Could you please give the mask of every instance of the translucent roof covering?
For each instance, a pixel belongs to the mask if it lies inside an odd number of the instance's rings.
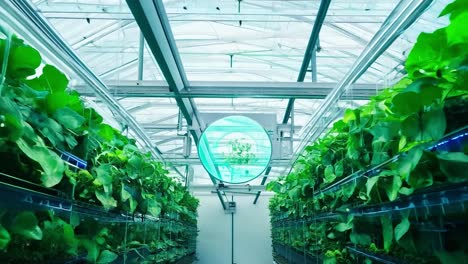
[[[174,35],[189,80],[218,81],[296,81],[315,18],[321,1],[216,1],[194,0],[192,1],[165,1],[165,5]],[[396,4],[398,0],[380,1],[355,1],[337,0],[332,2],[320,35],[320,50],[317,54],[318,81],[338,81],[346,72],[357,56],[377,30]],[[311,79],[310,74],[306,81]]]
[[[273,153],[266,181],[261,176],[249,184],[263,184],[289,171],[292,159],[300,150],[301,144],[311,132],[319,135],[328,129],[345,109],[361,105],[381,89],[396,82],[404,75],[404,60],[420,32],[436,30],[448,22],[445,18],[435,18],[450,0],[436,1],[401,35],[388,47],[357,81],[358,85],[346,92],[338,103],[328,109],[317,125],[310,122],[328,93],[345,78],[355,62],[392,12],[399,4],[400,0],[332,0],[319,33],[315,55],[306,72],[303,84],[297,82],[313,27],[318,15],[321,1],[299,0],[284,1],[276,0],[253,0],[231,1],[207,0],[162,0],[166,15],[150,18],[161,22],[166,33],[155,35],[156,42],[144,38],[139,25],[126,1],[122,0],[32,0],[36,12],[45,17],[51,26],[89,68],[107,85],[108,91],[136,121],[160,152],[174,177],[187,177],[192,185],[205,185],[213,183],[199,160],[196,146],[199,134],[212,122],[206,118],[212,114],[257,116],[271,120],[262,125],[269,131],[273,146]],[[176,59],[177,70],[187,80],[182,82],[184,87],[173,87],[173,80],[167,77],[174,72],[160,62],[168,59],[155,56],[155,44],[167,39],[175,45],[171,51]],[[106,118],[117,126],[127,121],[114,117],[114,113],[106,107],[106,103],[95,96],[93,89],[70,70],[73,87],[81,92],[87,101],[102,108]],[[296,98],[290,118],[283,124],[285,114],[291,98]]]

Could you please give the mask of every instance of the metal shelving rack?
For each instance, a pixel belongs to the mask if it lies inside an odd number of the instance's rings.
[[[364,178],[368,178],[372,177],[377,176],[380,171],[387,166],[405,157],[408,153],[401,153],[380,164],[374,166],[370,166],[368,169],[355,172],[349,175],[334,182],[329,185],[314,192],[314,197],[330,192],[338,190],[344,185]],[[435,142],[423,144],[421,147],[428,151],[432,151],[444,149],[449,145],[455,143],[459,143],[464,140],[468,137],[468,126],[467,126],[448,134],[441,139]]]
[[[402,262],[402,261],[395,258],[390,257],[380,254],[372,252],[353,246],[347,246],[347,248],[351,253],[371,259],[377,261],[378,263],[391,264],[406,264],[406,262]]]
[[[272,222],[272,227],[278,229],[289,229],[320,222],[328,221],[337,222],[347,218],[348,216],[369,218],[385,215],[395,215],[405,211],[412,213],[417,217],[427,215],[436,216],[443,216],[451,212],[456,212],[465,210],[465,206],[468,202],[468,181],[458,183],[432,186],[415,191],[412,195],[402,196],[393,201],[376,204],[353,203],[342,207],[346,209],[319,213],[305,218],[296,218],[292,219],[285,216],[279,217]],[[338,190],[343,186],[352,182],[376,176],[386,167],[404,157],[407,153],[403,153],[375,166],[372,166],[365,170],[356,172],[350,175],[336,181],[314,193],[314,198],[326,193]],[[435,142],[425,144],[421,147],[428,151],[449,151],[453,144],[460,146],[468,140],[468,127],[464,127],[445,136],[441,139]],[[355,245],[350,245],[346,247],[351,253],[369,258],[380,263],[389,263],[399,264],[405,262],[395,258],[376,253],[360,248]],[[305,249],[301,252],[284,245],[281,246],[291,249],[285,251],[284,248],[273,246],[275,253],[289,261],[288,263],[310,263],[298,261],[295,254],[308,255]],[[430,225],[432,224],[423,222],[416,226],[417,229],[424,232],[435,232],[442,233],[446,231],[444,228]],[[289,252],[294,252],[293,257],[289,258]]]
[[[288,246],[278,243],[273,243],[273,247],[275,255],[274,257],[278,264],[284,264],[282,263],[291,264],[309,264],[322,263],[323,258],[319,255],[315,256],[308,254],[306,254]]]
[[[148,224],[158,228],[160,233],[162,228],[167,228],[169,233],[178,232],[171,229],[175,225],[190,232],[197,232],[197,227],[179,220],[174,217],[165,218],[139,214],[131,214],[116,210],[106,210],[100,206],[74,200],[68,195],[61,191],[54,189],[45,187],[4,173],[0,173],[0,197],[4,197],[0,201],[2,208],[8,208],[14,210],[46,211],[51,210],[57,215],[65,219],[70,218],[72,214],[76,214],[82,218],[96,221],[103,224],[110,223],[125,224],[125,229],[131,224]],[[143,247],[138,249],[133,248],[122,252],[114,263],[126,263],[130,259],[157,254],[163,250],[152,251],[147,247]],[[61,263],[73,264],[86,263],[86,254],[76,256],[69,260],[59,261]],[[190,241],[189,246],[193,250],[186,257],[194,254],[194,243]]]

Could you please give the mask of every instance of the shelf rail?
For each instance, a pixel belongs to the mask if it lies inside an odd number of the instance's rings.
[[[51,210],[62,215],[69,215],[75,213],[79,215],[95,219],[104,222],[137,223],[143,223],[147,222],[169,224],[176,224],[184,226],[189,230],[197,230],[196,226],[173,218],[157,217],[137,213],[131,214],[115,210],[106,210],[100,206],[87,203],[80,201],[73,200],[63,192],[54,189],[48,188],[42,186],[4,173],[0,173],[0,195],[6,199],[0,199],[0,203],[5,208],[17,209],[19,206],[34,210],[40,209],[45,210]]]
[[[344,219],[348,216],[365,217],[369,217],[398,213],[402,211],[413,210],[422,208],[427,210],[433,207],[440,207],[442,215],[446,213],[446,206],[461,204],[463,209],[465,207],[462,205],[468,202],[468,182],[465,182],[457,184],[453,184],[449,186],[439,186],[426,188],[410,196],[400,198],[394,201],[382,204],[368,205],[350,205],[345,211],[338,211],[319,213],[313,216],[301,219],[283,219],[272,221],[272,227],[286,227],[297,226],[301,224],[310,224],[319,221],[324,221],[332,219],[338,220],[340,219]]]
[[[337,190],[346,184],[357,180],[364,177],[369,178],[376,176],[382,169],[391,164],[406,156],[408,153],[401,153],[378,165],[372,166],[365,170],[361,170],[351,174],[325,187],[320,189],[314,193],[314,197],[316,197],[329,192]],[[434,142],[428,143],[421,145],[421,147],[428,151],[434,151],[446,147],[454,142],[460,142],[468,138],[468,126],[467,126],[448,134],[441,139]]]
[[[376,261],[380,263],[389,264],[406,264],[406,262],[404,262],[395,258],[390,257],[382,254],[379,254],[362,249],[357,247],[351,246],[347,246],[347,249],[352,253],[354,253],[368,258]]]

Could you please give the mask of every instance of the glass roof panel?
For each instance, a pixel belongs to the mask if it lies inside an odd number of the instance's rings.
[[[387,50],[384,54],[377,59],[365,74],[364,73],[357,82],[364,83],[370,80],[375,83],[380,83],[384,87],[392,85],[402,78],[405,74],[404,67],[404,62],[408,54],[416,41],[418,35],[422,32],[432,32],[437,29],[446,26],[449,22],[448,17],[438,18],[439,15],[445,6],[452,1],[450,0],[443,0],[439,1],[433,1],[433,4],[419,17],[417,21],[406,30]],[[373,74],[373,70],[378,68],[381,70],[379,74]]]
[[[211,0],[175,1],[166,0],[164,3],[180,55],[189,81],[296,81],[318,9],[321,1],[268,1],[219,1]],[[397,3],[397,0],[372,2],[365,0],[352,1],[338,0],[332,2],[320,34],[319,42],[321,50],[317,53],[318,79],[322,81],[335,82],[342,78],[359,53],[365,46]],[[312,78],[308,75],[306,81]]]
[[[317,58],[316,62],[317,82],[339,82],[345,75],[351,67],[357,58],[378,30],[386,18],[391,12],[399,1],[394,0],[390,1],[332,1],[319,37],[319,47],[317,51]],[[305,81],[311,81],[311,74],[307,74]],[[362,79],[366,83],[372,83],[372,79]],[[367,20],[360,18],[366,16]]]
[[[36,6],[38,12],[42,14],[65,40],[94,72],[105,81],[110,80],[138,80],[138,70],[140,39],[140,31],[125,1],[121,0],[66,0],[44,1],[32,1]],[[143,75],[146,80],[164,80],[159,68],[145,44],[143,55]]]
[[[319,2],[309,1],[216,1],[196,0],[194,1],[164,1],[165,6],[186,73],[189,80],[236,81],[295,81],[312,27],[309,23],[293,18],[316,12]]]

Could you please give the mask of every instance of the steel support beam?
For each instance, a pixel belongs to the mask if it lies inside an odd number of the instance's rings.
[[[156,124],[154,125],[142,124],[142,127],[149,132],[153,130],[177,130],[178,128],[179,127],[175,124]]]
[[[336,87],[337,83],[324,83],[320,82],[316,83],[278,82],[191,82],[189,87],[185,90],[180,91],[178,96],[182,98],[289,98],[312,99],[323,99]],[[110,81],[106,83],[112,94],[130,98],[135,97],[175,97],[174,93],[169,91],[169,85],[164,81],[124,81],[112,82]],[[376,84],[354,84],[352,87],[353,91],[353,95],[343,95],[343,99],[350,100],[367,100],[371,96],[375,95],[377,90],[382,85]],[[94,96],[87,89],[87,85],[77,85],[73,87],[84,96]]]
[[[432,2],[432,0],[405,0],[400,2],[388,17],[381,27],[355,62],[352,67],[345,76],[332,91],[328,94],[326,98],[309,122],[309,128],[303,140],[296,151],[295,156],[292,162],[294,162],[303,150],[310,142],[318,137],[321,133],[315,129],[321,117],[326,114],[328,109],[334,106],[338,101],[344,92],[354,83],[395,40],[421,15]]]
[[[141,31],[159,66],[169,86],[169,90],[174,93],[175,100],[187,123],[191,134],[196,144],[198,143],[205,125],[199,117],[197,109],[194,102],[191,98],[185,98],[180,96],[180,92],[186,90],[189,85],[175,42],[170,26],[168,18],[162,0],[142,1],[126,0],[127,3],[139,26]],[[210,175],[210,178],[213,184],[217,184],[217,180]],[[218,196],[224,208],[224,202],[218,190]]]
[[[90,35],[83,39],[79,41],[74,43],[70,46],[75,50],[79,49],[93,42],[111,34],[118,30],[121,30],[127,28],[135,23],[133,22],[135,21],[119,21],[107,27],[102,30],[100,30],[91,35]]]
[[[105,72],[100,74],[99,77],[101,78],[105,78],[112,75],[128,69],[133,67],[138,61],[138,59],[133,59],[120,65]]]
[[[182,145],[181,147],[177,147],[166,151],[162,153],[175,153],[179,151],[179,150],[183,150],[184,147]]]
[[[303,60],[302,64],[297,81],[299,82],[303,82],[314,51],[315,51],[318,41],[320,31],[323,24],[329,7],[332,0],[322,0],[316,17],[306,50]],[[288,123],[294,103],[294,98],[289,100],[282,122],[284,124]]]
[[[330,24],[325,24],[329,27],[342,34],[347,37],[351,38],[352,40],[357,42],[363,45],[367,45],[368,41],[357,35],[352,32],[346,30],[339,26],[332,23]],[[392,54],[391,54],[388,49],[387,52],[382,54],[384,56],[386,56],[395,61],[400,63],[401,61],[402,60],[398,57]]]
[[[199,117],[194,102],[189,98],[184,98],[180,96],[180,92],[186,90],[188,83],[177,49],[164,7],[163,3],[159,0],[149,1],[137,1],[127,0],[127,2],[158,64],[169,86],[169,90],[173,93],[178,105],[191,129],[191,134],[197,144],[204,126]]]
[[[141,81],[143,80],[144,60],[144,54],[145,42],[144,38],[143,33],[140,32],[139,44],[138,63],[138,80]]]
[[[164,162],[159,150],[152,143],[152,142],[138,123],[109,92],[107,87],[102,81],[78,56],[53,28],[44,17],[36,12],[34,7],[27,0],[12,0],[8,1],[0,1],[0,12],[2,19],[6,21],[10,27],[13,27],[16,32],[44,54],[61,68],[68,72],[79,76],[106,104],[120,118],[128,124],[129,128],[133,131],[137,138],[152,154],[156,158]]]
[[[309,40],[302,63],[297,82],[303,82],[305,78],[309,66],[311,63],[312,71],[312,79],[314,83],[317,79],[316,64],[316,56],[316,49],[319,39],[319,35],[331,2],[331,0],[322,0],[319,7]],[[295,98],[290,98],[288,102],[282,122],[283,124],[287,124],[293,113],[294,105]],[[264,185],[266,181],[268,175],[271,169],[271,166],[269,166],[266,171],[265,176],[262,180],[262,185]],[[253,203],[256,204],[262,191],[257,192],[257,193]]]
[[[241,13],[233,12],[225,12],[221,13],[209,12],[200,12],[192,13],[184,10],[178,11],[168,11],[167,14],[171,21],[178,22],[213,21],[221,23],[230,22],[237,22],[240,20],[247,22],[290,22],[290,17],[299,20],[306,17],[305,23],[313,23],[316,16],[313,12],[306,12],[306,14],[294,14],[290,12],[286,12],[278,13],[279,9],[275,9],[275,14],[274,18],[265,19],[265,16],[271,16],[271,12],[266,11],[262,13],[245,11]],[[64,3],[56,4],[50,1],[47,5],[39,6],[41,13],[47,18],[53,20],[72,20],[89,18],[93,20],[110,20],[131,21],[135,20],[131,13],[123,11],[119,8],[114,9],[107,7],[105,12],[102,11],[102,5],[81,5],[79,11],[76,7],[74,11],[72,5],[79,5],[70,1],[68,5]],[[362,10],[350,9],[334,8],[330,14],[328,22],[333,23],[342,23],[346,24],[353,23],[380,23],[384,20],[388,13],[385,9],[373,10],[371,14],[363,9]],[[255,5],[266,10],[268,8],[272,10],[272,5]],[[253,5],[251,1],[244,4]]]
[[[145,103],[131,107],[132,108],[126,108],[127,112],[132,113],[134,113],[147,108],[152,106],[153,104],[150,102],[146,102],[148,103]]]
[[[313,51],[310,64],[311,64],[311,79],[313,83],[316,83],[317,81],[317,46],[315,46]]]
[[[266,186],[262,185],[224,185],[223,187],[211,185],[191,185],[190,188],[191,191],[209,191],[216,190],[229,192],[230,191],[234,191],[253,192],[254,195],[256,191],[264,191]]]
[[[271,164],[266,170],[265,173],[264,177],[263,177],[261,182],[261,186],[264,186],[268,177],[269,174],[272,168]],[[256,194],[253,204],[256,204],[260,196],[261,192],[261,190],[259,190]]]
[[[172,137],[169,137],[165,139],[157,141],[156,144],[156,145],[160,145],[159,146],[163,144],[177,140],[184,139],[180,136],[176,136]]]
[[[169,155],[165,155],[163,154],[167,162],[178,166],[187,165],[201,165],[201,161],[197,158],[188,158],[170,157]],[[291,160],[287,159],[272,159],[270,163],[271,167],[285,167],[289,166]]]

